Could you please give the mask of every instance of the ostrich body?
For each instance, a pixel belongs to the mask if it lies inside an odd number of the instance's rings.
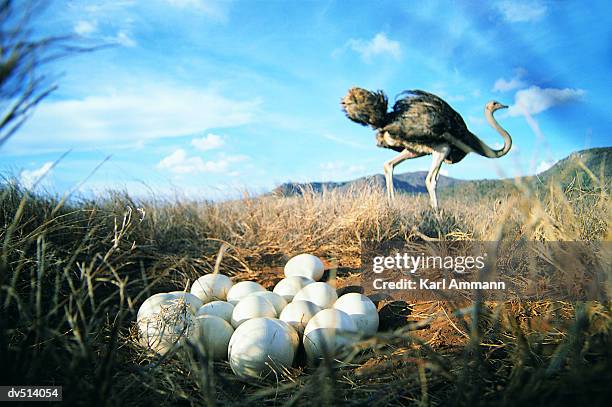
[[[496,110],[508,107],[495,101],[488,102],[485,107],[485,115],[488,121],[504,138],[504,146],[497,150],[491,148],[469,131],[462,117],[447,103],[439,97],[430,93],[418,90],[410,90],[402,93],[389,113],[387,109],[388,101],[386,96],[382,91],[372,92],[359,88],[351,88],[341,102],[342,107],[349,119],[363,125],[369,126],[376,130],[377,146],[398,151],[399,155],[384,164],[387,193],[389,201],[394,199],[393,178],[394,167],[405,160],[431,154],[433,159],[431,167],[426,178],[426,184],[432,207],[437,208],[436,186],[442,163],[454,164],[462,160],[468,153],[473,152],[488,158],[498,158],[504,156],[511,148],[512,140],[509,134],[498,124],[493,115]]]

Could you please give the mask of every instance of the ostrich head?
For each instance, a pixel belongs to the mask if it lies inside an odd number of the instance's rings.
[[[369,125],[375,128],[383,127],[386,123],[388,100],[386,96],[382,91],[373,92],[360,88],[354,87],[349,90],[347,94],[341,101],[341,105],[348,118],[355,122],[364,125]]]
[[[501,104],[500,102],[495,101],[491,101],[486,104],[485,109],[486,110],[492,113],[496,111],[496,110],[508,108],[508,106],[506,105]]]

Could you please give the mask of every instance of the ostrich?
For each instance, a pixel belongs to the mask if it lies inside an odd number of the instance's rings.
[[[438,206],[436,194],[436,186],[442,162],[453,164],[462,160],[468,153],[473,152],[489,158],[499,158],[508,153],[512,144],[512,138],[497,122],[493,116],[494,111],[508,107],[496,101],[491,101],[486,104],[484,113],[489,123],[500,133],[504,140],[504,147],[496,151],[489,147],[475,135],[469,131],[462,117],[448,104],[438,96],[419,90],[411,90],[401,93],[391,112],[387,111],[388,100],[383,91],[372,92],[356,87],[350,89],[341,102],[342,107],[348,118],[365,126],[369,125],[377,131],[376,138],[378,147],[388,148],[400,153],[384,164],[384,172],[386,181],[387,197],[390,202],[394,199],[393,178],[394,167],[405,160],[431,154],[433,159],[426,180],[426,187],[429,194],[431,205],[435,210]]]

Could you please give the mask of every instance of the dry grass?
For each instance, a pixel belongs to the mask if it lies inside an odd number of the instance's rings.
[[[152,293],[187,288],[196,277],[212,271],[221,244],[229,245],[221,265],[221,272],[239,279],[255,279],[269,286],[280,277],[280,266],[292,255],[304,251],[320,255],[337,274],[339,287],[350,283],[359,267],[361,243],[366,240],[382,241],[397,237],[417,242],[429,239],[513,242],[519,239],[549,241],[610,241],[611,204],[607,189],[558,191],[553,185],[547,195],[539,198],[526,189],[502,201],[493,198],[476,204],[457,198],[443,201],[444,210],[438,215],[429,210],[424,197],[401,196],[392,207],[386,204],[383,194],[373,189],[286,198],[267,196],[222,203],[168,202],[135,202],[127,194],[110,194],[106,200],[64,203],[48,196],[32,196],[9,182],[0,191],[2,258],[0,264],[0,360],[2,383],[62,384],[67,403],[89,405],[189,404],[402,405],[492,405],[575,403],[603,404],[609,399],[612,368],[610,360],[612,319],[609,301],[593,303],[523,302],[458,304],[435,302],[417,303],[384,310],[401,322],[389,325],[387,330],[349,350],[348,362],[327,362],[318,367],[292,368],[265,382],[242,382],[232,375],[226,363],[210,363],[195,349],[184,349],[168,358],[151,357],[134,344],[134,319],[139,304]],[[597,259],[609,265],[610,253],[597,253]]]

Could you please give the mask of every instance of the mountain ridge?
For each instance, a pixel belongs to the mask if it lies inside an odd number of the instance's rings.
[[[574,152],[562,159],[546,170],[534,175],[519,177],[522,181],[537,187],[547,185],[554,180],[565,186],[578,180],[584,187],[591,187],[595,182],[583,167],[587,168],[595,177],[602,177],[607,184],[612,177],[612,147],[598,147]],[[302,183],[286,182],[275,188],[271,193],[275,195],[288,196],[302,195],[306,191],[321,193],[326,190],[335,190],[346,191],[353,188],[369,185],[376,188],[385,189],[385,179],[383,174],[375,174],[346,181],[336,182],[310,182]],[[440,175],[438,182],[438,191],[444,195],[452,194],[466,188],[474,193],[484,192],[507,187],[514,182],[516,178],[465,180]],[[426,171],[411,172],[401,173],[394,175],[394,187],[398,193],[416,194],[427,193],[425,183]]]

